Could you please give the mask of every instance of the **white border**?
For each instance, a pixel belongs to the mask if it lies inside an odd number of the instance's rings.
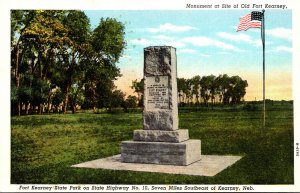
[[[242,1],[238,0],[228,0],[224,1],[218,0],[174,0],[170,1],[164,0],[80,0],[12,0],[4,2],[4,0],[0,0],[1,4],[0,9],[0,21],[1,26],[0,35],[0,42],[1,46],[0,53],[0,84],[1,96],[0,105],[1,109],[0,114],[1,119],[0,150],[0,192],[5,191],[19,191],[19,185],[11,185],[10,182],[10,37],[10,9],[69,9],[92,10],[138,10],[142,9],[147,10],[187,10],[185,7],[186,3],[197,4],[219,4],[226,3],[231,5],[253,3],[262,4],[266,3],[275,4],[286,4],[293,12],[293,88],[294,110],[294,142],[300,143],[300,133],[299,131],[300,121],[299,117],[300,113],[300,104],[299,100],[300,96],[300,78],[299,74],[300,70],[300,37],[300,6],[299,2],[291,0],[251,0]],[[300,179],[296,171],[300,172],[300,157],[294,157],[295,165],[294,169],[295,177],[294,181],[296,185],[254,185],[254,191],[276,192],[289,191],[300,191]]]

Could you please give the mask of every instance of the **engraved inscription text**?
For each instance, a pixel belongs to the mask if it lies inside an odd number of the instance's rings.
[[[152,77],[146,77],[146,83],[147,95],[146,102],[147,108],[148,110],[161,109],[169,109],[169,102],[168,83],[168,76],[156,76]]]

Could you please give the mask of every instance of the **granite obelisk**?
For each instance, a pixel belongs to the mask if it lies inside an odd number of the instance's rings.
[[[190,140],[189,137],[188,130],[184,129],[178,129],[177,81],[177,66],[176,49],[169,46],[152,46],[144,49],[144,99],[143,122],[143,130],[135,130],[134,132],[133,141],[123,141],[121,145],[121,162],[138,163],[161,164],[180,165],[188,165],[201,159],[201,140]]]

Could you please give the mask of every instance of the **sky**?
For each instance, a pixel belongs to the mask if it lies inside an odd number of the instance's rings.
[[[177,54],[177,69],[178,77],[190,78],[196,75],[205,76],[212,74],[216,76],[226,73],[231,76],[238,75],[243,79],[248,81],[248,86],[246,90],[245,100],[262,100],[262,46],[260,29],[252,29],[236,32],[237,27],[239,23],[239,18],[255,10],[194,10],[190,11],[160,10],[154,10],[120,11],[116,10],[110,11],[104,10],[98,11],[94,10],[85,12],[90,19],[91,27],[94,28],[99,24],[101,17],[105,18],[108,17],[115,18],[125,24],[125,37],[127,45],[120,60],[117,65],[120,69],[123,76],[119,78],[115,82],[116,86],[128,95],[133,94],[133,90],[130,88],[132,81],[136,79],[140,80],[143,76],[143,48],[150,46],[172,46],[176,48]],[[265,15],[266,43],[266,98],[274,100],[292,100],[292,10],[266,10]]]

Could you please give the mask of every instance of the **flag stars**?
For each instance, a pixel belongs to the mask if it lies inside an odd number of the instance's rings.
[[[252,22],[254,20],[262,21],[262,12],[257,11],[253,11],[252,13],[251,11],[251,18]]]

